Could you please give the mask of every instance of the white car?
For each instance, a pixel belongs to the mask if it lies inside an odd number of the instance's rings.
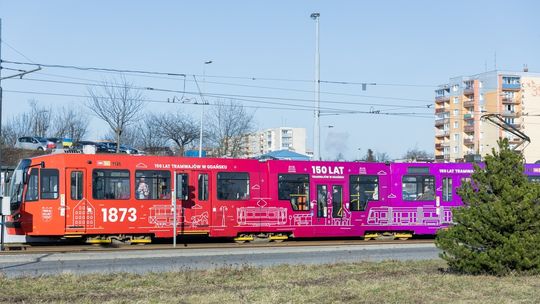
[[[28,137],[22,137],[18,138],[14,146],[16,148],[32,150],[37,150],[46,151],[50,149],[54,149],[56,145],[54,142],[49,141],[45,138],[36,136],[30,136]]]

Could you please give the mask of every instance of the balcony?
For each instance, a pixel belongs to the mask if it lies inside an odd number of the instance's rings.
[[[518,138],[509,138],[509,143],[512,144],[518,144],[522,143],[522,140]]]
[[[464,120],[474,120],[474,116],[471,114],[465,114],[464,116]]]
[[[466,99],[468,100],[464,100],[463,105],[465,108],[469,108],[474,107],[475,104],[474,99]]]
[[[505,104],[515,104],[513,105],[519,104],[519,102],[516,98],[508,97],[503,97],[502,99],[502,103]]]
[[[435,111],[436,114],[438,114],[446,112],[446,108],[442,107],[438,108],[436,108]]]
[[[464,139],[464,145],[466,146],[470,146],[474,145],[474,140],[472,139]]]
[[[435,136],[438,137],[446,137],[450,135],[450,132],[447,130],[437,130]]]
[[[443,148],[443,147],[442,143],[436,143],[435,145],[435,149],[438,150],[442,150]]]
[[[466,87],[463,92],[464,95],[473,95],[474,93],[474,87]]]
[[[446,102],[449,102],[450,98],[449,96],[436,96],[435,100],[436,104],[442,104]]]
[[[467,133],[474,133],[474,125],[466,125],[464,128],[464,132]]]
[[[435,122],[435,126],[438,127],[442,126],[446,123],[449,123],[449,118],[444,118],[442,119],[436,119]]]
[[[521,116],[521,112],[517,111],[518,112],[514,111],[503,111],[502,116],[505,117],[511,117],[516,118],[514,117],[519,117]]]
[[[502,84],[502,88],[503,90],[512,91],[519,91],[521,89],[521,85],[518,83],[504,83]]]

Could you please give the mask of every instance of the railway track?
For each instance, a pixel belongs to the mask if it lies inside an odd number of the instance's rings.
[[[176,248],[170,243],[159,243],[139,245],[132,245],[119,243],[117,244],[100,245],[78,244],[10,244],[6,246],[5,251],[0,252],[0,256],[5,255],[19,254],[52,253],[103,252],[137,250],[148,250],[213,249],[244,248],[294,247],[317,246],[329,246],[352,245],[364,246],[386,244],[414,244],[433,243],[434,239],[411,239],[406,241],[398,240],[374,240],[368,241],[356,239],[340,239],[338,240],[290,240],[278,243],[272,242],[254,242],[239,244],[232,242],[221,242],[214,240],[207,240],[203,242],[178,242]]]

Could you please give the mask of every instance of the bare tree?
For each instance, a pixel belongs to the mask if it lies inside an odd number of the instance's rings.
[[[75,142],[83,139],[86,135],[88,131],[89,121],[87,114],[80,110],[75,109],[75,108],[71,106],[69,107],[63,107],[56,111],[54,115],[54,122],[52,127],[53,131],[55,137],[66,137],[71,139]]]
[[[120,153],[121,136],[127,127],[140,118],[140,113],[144,107],[143,95],[141,91],[137,89],[123,77],[119,80],[104,81],[99,89],[90,86],[88,90],[90,97],[87,107],[99,118],[107,123],[115,134],[117,146],[117,153]]]
[[[120,136],[120,142],[124,145],[130,146],[133,147],[140,147],[139,133],[139,129],[132,126],[128,126],[130,127],[125,127],[123,131]],[[104,136],[101,139],[105,141],[112,142],[117,142],[117,134],[113,130],[109,130],[109,132]],[[117,150],[118,152],[118,147]]]
[[[207,136],[208,140],[215,150],[216,156],[220,156],[237,157],[242,155],[242,151],[245,145],[245,136],[253,131],[254,121],[254,113],[248,113],[241,103],[230,100],[229,102],[221,101],[217,101],[210,110],[207,130]]]
[[[47,136],[50,127],[52,112],[51,108],[41,107],[39,106],[37,100],[29,100],[30,111],[25,112],[11,117],[2,127],[2,144],[8,146],[14,144],[17,138],[25,136]]]
[[[162,148],[166,146],[169,139],[166,135],[162,133],[161,122],[160,116],[155,114],[151,114],[146,116],[141,125],[137,133],[138,135],[138,139],[137,144],[144,149],[151,149]]]
[[[376,154],[376,158],[378,162],[385,162],[390,161],[390,156],[385,152],[377,152]]]
[[[30,110],[30,128],[31,135],[36,136],[47,137],[51,125],[52,117],[52,112],[51,108],[43,107],[39,106],[37,100],[29,100]],[[25,114],[21,114],[24,116]]]
[[[162,138],[172,141],[176,146],[180,155],[184,154],[186,147],[199,138],[199,128],[197,122],[190,115],[179,112],[173,114],[171,113],[159,116],[155,115],[151,119],[156,122],[159,129],[159,134],[161,134]]]
[[[408,150],[403,157],[405,159],[413,161],[422,160],[430,160],[434,158],[433,155],[425,151],[421,150],[416,147]]]

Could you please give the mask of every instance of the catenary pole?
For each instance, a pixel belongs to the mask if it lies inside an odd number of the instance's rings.
[[[3,95],[1,81],[2,77],[1,76],[2,66],[1,68],[2,59],[1,61],[2,55],[1,57],[2,37],[2,20],[0,17],[0,141],[2,137],[2,101]],[[0,251],[4,251],[4,222],[5,216],[1,210],[0,219],[1,220],[0,227]],[[3,197],[4,195],[3,190],[6,187],[2,187],[2,190],[0,194],[0,206],[3,202]],[[2,165],[1,146],[0,149],[0,173],[1,175]]]
[[[316,22],[316,34],[315,57],[315,91],[316,107],[314,115],[315,120],[314,141],[314,160],[321,160],[320,147],[320,64],[319,41],[319,21],[320,13],[313,13],[309,16]]]

